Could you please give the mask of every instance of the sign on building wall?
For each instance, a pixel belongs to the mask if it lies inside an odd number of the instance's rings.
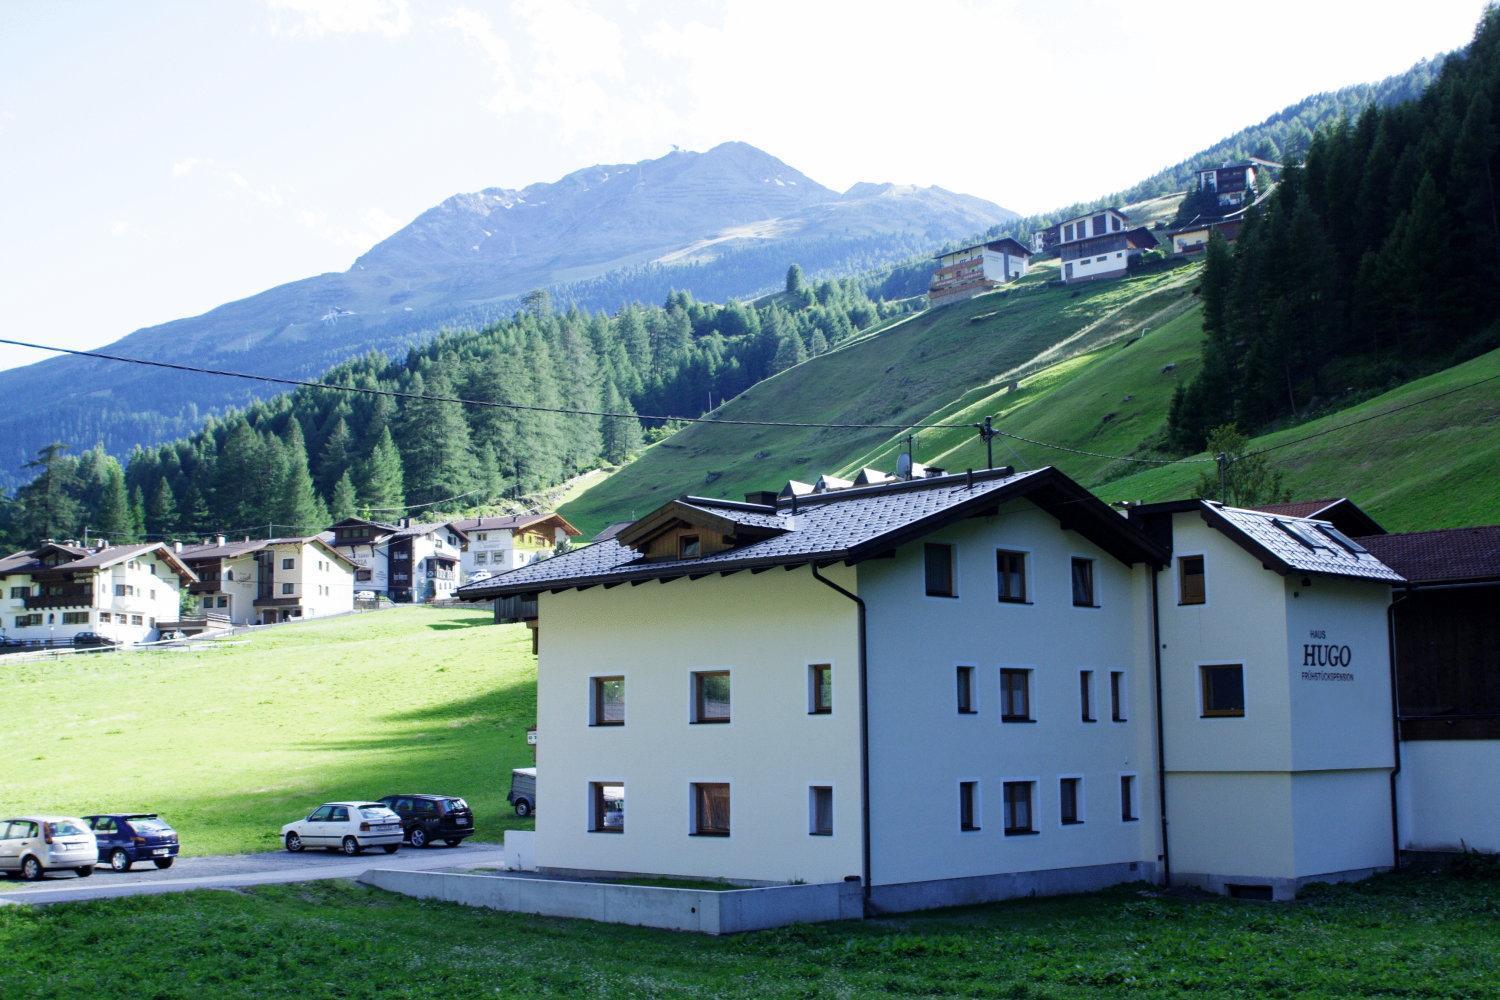
[[[1307,640],[1301,646],[1300,678],[1304,681],[1320,681],[1349,682],[1355,680],[1353,654],[1350,646],[1329,640],[1327,630],[1315,629],[1308,632]]]

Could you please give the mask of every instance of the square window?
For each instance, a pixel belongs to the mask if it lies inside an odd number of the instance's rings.
[[[924,546],[925,576],[925,591],[927,596],[944,597],[956,597],[953,569],[954,557],[953,545],[930,543]]]
[[[591,715],[591,726],[616,726],[623,725],[625,720],[624,692],[624,676],[591,677],[592,698]]]
[[[730,675],[728,671],[706,671],[692,673],[693,703],[693,723],[728,723],[730,719]]]
[[[1074,825],[1082,823],[1082,814],[1080,804],[1081,779],[1076,777],[1061,778],[1059,783],[1060,797],[1060,820],[1063,825]]]
[[[1200,555],[1178,557],[1179,605],[1202,605],[1206,603],[1206,591],[1204,557]]]
[[[699,557],[701,553],[701,544],[700,535],[683,535],[679,537],[679,558],[686,559]]]
[[[957,709],[959,714],[974,714],[976,710],[974,704],[974,666],[960,666],[956,668],[957,686]]]
[[[292,595],[294,585],[291,583],[281,583],[281,595]]]
[[[1230,665],[1200,665],[1202,708],[1202,717],[1243,717],[1245,708],[1243,676],[1243,666],[1238,664]]]
[[[832,710],[832,670],[830,664],[814,664],[809,667],[809,714],[830,714]]]
[[[1094,560],[1084,558],[1072,558],[1071,563],[1072,600],[1074,607],[1095,607],[1094,570]]]
[[[960,781],[959,786],[959,815],[961,831],[976,831],[980,829],[978,822],[978,783],[974,781]]]
[[[694,783],[692,787],[694,807],[693,833],[699,836],[730,836],[730,786],[726,783]]]
[[[1080,682],[1080,698],[1081,718],[1083,722],[1097,722],[1093,707],[1093,670],[1083,670],[1079,672]]]
[[[1033,813],[1034,782],[1026,781],[1008,781],[1003,783],[1004,805],[1004,835],[1011,836],[1035,833]]]
[[[281,566],[282,570],[292,570],[295,566],[295,560],[292,558],[283,558]]]
[[[1115,722],[1127,722],[1125,696],[1126,696],[1123,671],[1111,671],[1110,676],[1111,720]]]
[[[812,786],[809,790],[809,834],[815,836],[831,836],[833,832],[833,790],[831,786]]]
[[[1026,599],[1025,553],[997,550],[997,559],[998,599],[1003,602],[1024,603]]]
[[[1123,822],[1132,822],[1138,820],[1135,801],[1135,775],[1121,775],[1120,780],[1121,808],[1121,817]]]
[[[590,781],[589,786],[589,833],[625,833],[625,783],[621,781]]]
[[[1001,722],[1032,722],[1029,697],[1029,679],[1031,670],[1005,668],[1000,670],[1001,690]]]

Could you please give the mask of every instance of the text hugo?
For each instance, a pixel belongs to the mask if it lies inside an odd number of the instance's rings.
[[[1351,648],[1347,645],[1319,644],[1304,644],[1304,667],[1349,667],[1352,662]]]

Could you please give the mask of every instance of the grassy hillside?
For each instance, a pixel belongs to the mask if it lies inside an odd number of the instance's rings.
[[[1044,267],[1010,288],[912,317],[767,379],[716,412],[721,418],[809,422],[910,425],[966,405],[1036,368],[1094,344],[1154,326],[1192,306],[1191,289],[1197,264],[1171,271],[1074,289],[1047,286],[1056,269]],[[642,514],[677,494],[695,492],[731,496],[752,489],[779,488],[788,478],[809,479],[848,468],[863,456],[893,453],[905,437],[895,430],[807,429],[694,425],[653,447],[634,462],[562,508],[568,518],[588,534],[610,521]],[[925,432],[919,440],[918,457],[930,455]]]
[[[504,802],[509,768],[532,763],[523,732],[535,720],[535,663],[524,626],[493,626],[487,609],[431,609],[414,607],[283,626],[254,633],[244,643],[194,652],[155,651],[0,666],[5,682],[7,744],[26,748],[12,757],[0,790],[0,814],[47,812],[70,814],[122,810],[157,810],[181,832],[185,853],[203,854],[275,849],[280,826],[324,800],[374,797],[406,790],[464,795],[475,809],[479,839],[498,840],[503,827],[520,825]]]

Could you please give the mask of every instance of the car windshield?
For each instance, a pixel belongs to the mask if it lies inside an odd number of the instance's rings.
[[[362,818],[369,820],[380,820],[397,819],[396,815],[389,809],[383,806],[370,806],[361,806],[360,811]]]
[[[129,818],[130,825],[138,832],[148,832],[152,833],[171,832],[172,828],[168,824],[156,817]]]
[[[460,798],[443,799],[441,805],[443,812],[448,812],[463,811],[469,809],[466,801]]]
[[[84,828],[68,820],[58,820],[49,822],[53,836],[66,836],[81,835],[87,832]]]

